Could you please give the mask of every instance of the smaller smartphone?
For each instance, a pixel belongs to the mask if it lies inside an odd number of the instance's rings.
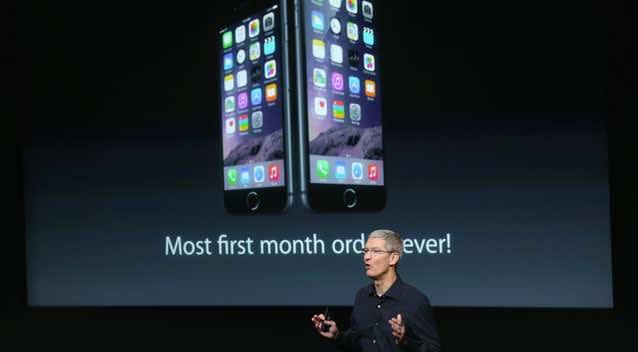
[[[248,0],[240,3],[233,13],[225,18],[226,23],[218,32],[218,60],[220,100],[220,119],[223,180],[225,209],[232,214],[281,213],[292,204],[292,184],[290,154],[290,113],[286,0]]]

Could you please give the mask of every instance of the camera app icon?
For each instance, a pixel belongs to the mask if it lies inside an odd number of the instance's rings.
[[[269,31],[273,29],[275,21],[274,14],[273,12],[270,12],[263,17],[263,23],[264,31]]]
[[[373,17],[373,6],[371,2],[367,1],[363,1],[362,4],[362,12],[364,17],[368,19],[372,19]]]

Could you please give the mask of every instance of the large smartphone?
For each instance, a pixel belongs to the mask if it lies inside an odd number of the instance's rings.
[[[285,211],[292,203],[292,184],[290,156],[290,113],[287,24],[287,10],[284,0],[254,0],[241,2],[218,33],[218,44],[221,102],[220,120],[223,162],[224,204],[229,213],[241,214],[277,213]]]
[[[386,197],[381,99],[383,89],[380,78],[381,63],[378,36],[378,11],[375,12],[375,1],[343,0],[295,0],[295,22],[297,67],[299,138],[302,182],[300,187],[304,204],[317,211],[368,211],[384,209],[386,202]]]

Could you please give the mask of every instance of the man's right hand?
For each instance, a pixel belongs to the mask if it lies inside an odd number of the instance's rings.
[[[339,331],[336,322],[330,320],[326,320],[323,314],[313,315],[311,320],[315,328],[320,335],[326,338],[331,339],[336,339],[339,334]],[[328,326],[329,328],[327,332],[322,331],[321,327],[322,323]]]

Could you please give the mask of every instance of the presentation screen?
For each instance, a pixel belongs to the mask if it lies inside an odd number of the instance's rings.
[[[199,28],[198,40],[167,39],[172,45],[135,44],[152,31],[142,29],[132,38],[116,33],[119,43],[102,40],[102,44],[130,53],[124,58],[87,41],[86,55],[69,61],[80,49],[75,47],[61,59],[64,75],[42,57],[33,59],[37,68],[30,117],[24,122],[23,162],[28,301],[31,306],[351,306],[356,290],[372,281],[365,274],[362,251],[368,234],[375,229],[390,229],[402,235],[405,250],[397,270],[401,278],[426,294],[434,306],[494,307],[613,307],[606,115],[598,112],[451,112],[430,110],[420,99],[434,93],[424,88],[425,71],[409,71],[419,63],[401,63],[388,27],[378,26],[376,2],[305,1],[300,11],[298,37],[285,35],[280,22],[292,23],[296,11],[282,12],[275,2],[235,20]],[[304,48],[295,51],[295,37]],[[306,69],[298,81],[297,68]]]

